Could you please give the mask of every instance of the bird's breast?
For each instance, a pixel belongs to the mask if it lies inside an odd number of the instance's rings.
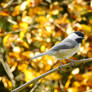
[[[73,48],[67,49],[63,49],[53,52],[53,55],[51,56],[54,56],[59,59],[62,58],[60,59],[73,56],[78,50],[80,46],[81,45],[77,45]]]

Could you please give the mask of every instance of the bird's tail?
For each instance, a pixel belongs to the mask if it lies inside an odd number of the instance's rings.
[[[43,52],[45,53],[42,53],[31,58],[31,60],[32,60],[39,57],[43,56],[48,54],[48,52]]]

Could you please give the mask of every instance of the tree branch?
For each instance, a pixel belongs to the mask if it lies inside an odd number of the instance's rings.
[[[26,83],[11,91],[12,92],[18,92],[25,88],[31,84],[44,77],[50,74],[59,70],[63,72],[63,69],[65,71],[71,67],[72,67],[72,63],[67,63],[67,64],[60,66],[54,69],[50,70],[47,72],[41,75]],[[92,58],[88,58],[90,59],[86,59],[76,60],[74,61],[74,65],[78,65],[83,63],[84,65],[84,63],[92,61]]]

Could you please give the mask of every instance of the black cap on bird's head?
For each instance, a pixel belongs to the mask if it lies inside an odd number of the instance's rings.
[[[76,40],[78,43],[81,43],[84,38],[84,34],[82,32],[78,31],[75,31],[77,32],[73,32],[77,35],[78,35],[78,39],[77,37]]]
[[[74,33],[83,38],[84,38],[84,34],[82,32],[78,31],[74,32]]]

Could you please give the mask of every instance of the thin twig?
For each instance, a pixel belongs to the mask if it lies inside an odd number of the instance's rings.
[[[39,76],[28,82],[24,84],[13,90],[10,92],[18,92],[22,90],[31,84],[44,77],[50,74],[59,70],[63,72],[63,70],[67,70],[68,68],[72,66],[72,63],[68,63],[68,64],[63,65],[49,71]],[[92,58],[88,58],[90,59],[83,59],[74,61],[74,65],[78,65],[83,63],[84,65],[84,63],[92,61]]]
[[[18,30],[7,32],[4,33],[4,36],[8,34],[13,34],[18,33],[22,31],[23,30],[19,29]],[[37,28],[37,25],[33,26],[30,26],[28,29],[28,31],[29,33],[32,28]]]
[[[62,85],[61,80],[59,80],[59,84],[60,86],[61,92],[65,92],[63,84]]]
[[[35,92],[35,90],[39,85],[41,83],[41,79],[40,81],[38,81],[34,87],[29,91],[31,92]]]
[[[5,56],[4,54],[4,56],[0,54],[0,60],[3,66],[3,67],[7,74],[12,83],[13,87],[15,87],[15,82],[14,77],[11,71],[10,72],[10,68],[6,60],[4,60]]]
[[[58,24],[54,21],[53,24],[57,27],[62,31],[65,32],[65,29]]]
[[[7,19],[8,22],[14,25],[15,24],[17,24],[17,22],[13,20],[11,16],[8,16]]]
[[[3,8],[7,8],[8,7],[12,4],[14,0],[10,0],[7,4],[5,4]]]

